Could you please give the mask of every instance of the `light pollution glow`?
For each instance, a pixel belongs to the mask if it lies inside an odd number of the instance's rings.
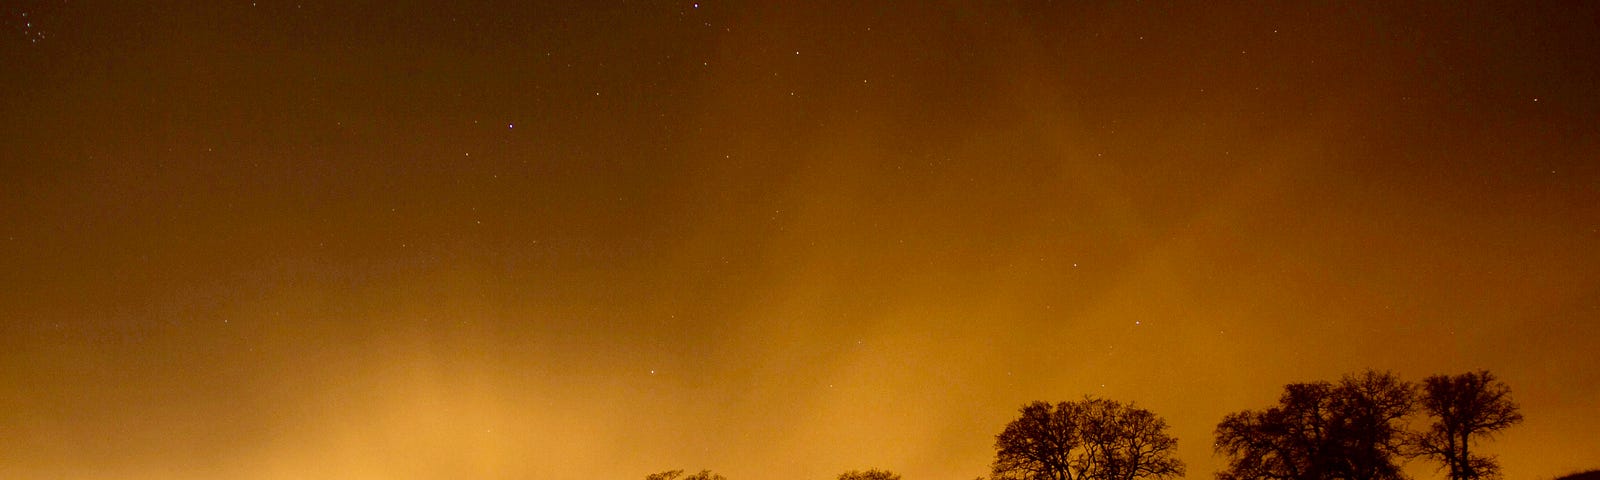
[[[994,436],[1025,402],[1097,395],[1140,404],[1171,422],[1191,478],[1207,478],[1224,463],[1210,455],[1211,430],[1225,413],[1270,405],[1283,385],[1378,367],[1412,378],[1488,368],[1510,385],[1528,420],[1489,444],[1511,479],[1539,480],[1598,465],[1600,376],[1591,350],[1600,333],[1600,145],[1593,5],[1334,6],[949,4],[631,5],[462,3],[449,9],[256,2],[182,9],[106,4],[23,6],[50,36],[5,39],[6,89],[27,94],[0,106],[0,137],[11,139],[0,179],[0,384],[0,478],[249,479],[637,478],[663,469],[712,469],[733,479],[828,478],[848,469],[888,468],[910,479],[968,478],[987,473]],[[1439,476],[1414,462],[1417,479]]]

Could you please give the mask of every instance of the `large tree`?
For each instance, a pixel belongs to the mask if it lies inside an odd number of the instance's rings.
[[[1343,461],[1335,462],[1333,472],[1337,478],[1356,480],[1399,480],[1407,478],[1397,460],[1404,459],[1406,439],[1406,417],[1415,410],[1415,386],[1390,373],[1382,373],[1368,370],[1358,375],[1346,375],[1334,391],[1334,412],[1338,419],[1333,433],[1338,437],[1337,450]]]
[[[1347,375],[1337,384],[1322,382],[1291,384],[1286,386],[1277,406],[1260,411],[1241,411],[1229,415],[1217,426],[1215,449],[1229,458],[1229,468],[1216,474],[1219,480],[1401,480],[1406,477],[1397,462],[1405,443],[1404,419],[1414,408],[1414,387],[1393,375],[1370,370],[1358,375]]]
[[[992,467],[992,478],[1026,480],[1132,480],[1144,478],[1164,479],[1183,475],[1183,463],[1176,458],[1176,440],[1168,434],[1165,422],[1153,413],[1133,405],[1106,399],[1086,398],[1082,401],[1057,403],[1033,402],[1023,407],[1019,418],[1010,422],[996,440],[997,457]]]
[[[1472,443],[1521,422],[1523,418],[1517,405],[1511,400],[1509,387],[1496,379],[1487,370],[1451,376],[1437,375],[1426,378],[1423,383],[1422,408],[1434,421],[1427,430],[1418,434],[1414,443],[1418,454],[1442,463],[1441,468],[1447,471],[1450,480],[1474,480],[1498,477],[1498,462],[1493,457],[1471,452]]]
[[[1183,475],[1184,465],[1176,458],[1177,440],[1167,433],[1168,426],[1165,421],[1148,410],[1106,399],[1089,399],[1084,401],[1084,413],[1088,421],[1082,424],[1084,436],[1091,455],[1098,455],[1099,475],[1091,471],[1091,478],[1103,480],[1134,480],[1144,478],[1162,479]]]
[[[1218,480],[1322,480],[1328,478],[1326,472],[1331,456],[1323,451],[1329,442],[1330,393],[1333,386],[1326,382],[1287,384],[1277,406],[1260,411],[1247,410],[1227,415],[1217,427],[1215,447],[1217,453],[1230,457],[1228,468],[1217,474]]]

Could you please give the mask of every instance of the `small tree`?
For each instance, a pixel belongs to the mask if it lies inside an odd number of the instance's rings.
[[[1474,480],[1498,477],[1499,470],[1495,457],[1472,453],[1470,449],[1475,440],[1486,438],[1523,420],[1518,407],[1510,398],[1510,388],[1487,371],[1480,371],[1451,376],[1439,375],[1428,377],[1423,384],[1422,407],[1434,421],[1428,430],[1417,435],[1415,441],[1416,454],[1442,463],[1441,468],[1447,470],[1450,480]]]
[[[871,469],[864,472],[853,470],[842,473],[837,477],[837,480],[901,480],[901,475],[885,470]]]

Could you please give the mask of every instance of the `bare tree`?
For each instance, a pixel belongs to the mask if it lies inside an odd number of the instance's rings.
[[[1090,471],[1090,477],[1102,480],[1133,480],[1143,478],[1163,479],[1183,475],[1183,463],[1176,458],[1177,440],[1166,433],[1168,427],[1164,420],[1148,410],[1106,399],[1086,399],[1084,413],[1088,420],[1082,425],[1085,442],[1090,446],[1089,453],[1098,457],[1099,472]]]
[[[1043,402],[1033,402],[1021,408],[1021,417],[1008,424],[996,441],[997,456],[992,468],[992,477],[998,479],[1037,480],[1133,480],[1143,478],[1163,479],[1183,475],[1183,463],[1176,458],[1176,440],[1168,434],[1166,423],[1149,410],[1107,399],[1086,398],[1077,402],[1063,402],[1053,405]]]
[[[1083,455],[1082,436],[1078,425],[1081,407],[1074,402],[1064,402],[1054,405],[1039,400],[1022,407],[1019,418],[1009,423],[996,439],[997,458],[992,466],[993,476],[1004,478],[1018,477],[1028,480],[1076,480],[1082,476],[1082,462],[1074,458]]]
[[[1329,443],[1330,400],[1332,385],[1326,382],[1287,384],[1277,406],[1261,411],[1241,411],[1226,416],[1216,429],[1216,452],[1231,457],[1228,469],[1217,474],[1218,480],[1322,480],[1328,478],[1326,472],[1329,455],[1323,451]]]
[[[682,475],[684,471],[680,469],[676,470],[671,470],[647,475],[645,480],[673,480]]]
[[[1332,405],[1338,421],[1334,422],[1335,448],[1342,461],[1333,462],[1334,477],[1354,480],[1402,480],[1407,478],[1397,460],[1403,458],[1406,439],[1405,418],[1415,410],[1415,387],[1391,373],[1368,370],[1360,374],[1345,376],[1334,392]]]
[[[678,470],[671,470],[647,475],[645,480],[679,480],[685,471],[680,469]],[[713,473],[709,470],[703,470],[699,472],[680,479],[683,480],[727,480],[724,476]]]
[[[1429,429],[1416,435],[1415,441],[1416,455],[1442,462],[1441,468],[1447,470],[1450,480],[1474,480],[1498,477],[1499,470],[1495,457],[1472,453],[1470,449],[1475,440],[1491,437],[1495,433],[1521,422],[1523,418],[1517,405],[1510,399],[1510,388],[1487,371],[1480,371],[1451,376],[1439,375],[1429,376],[1423,383],[1422,407],[1433,420]]]
[[[1229,457],[1229,468],[1216,474],[1219,480],[1405,480],[1405,475],[1397,462],[1405,442],[1403,418],[1414,410],[1415,387],[1393,375],[1370,370],[1358,375],[1347,375],[1337,384],[1318,382],[1286,385],[1278,406],[1262,411],[1243,411],[1228,415],[1217,427],[1215,448],[1218,453]]]
[[[666,472],[659,472],[656,474],[645,475],[645,480],[673,480],[683,474],[683,470],[666,470]]]
[[[901,475],[885,470],[871,469],[864,472],[853,470],[842,473],[837,477],[837,480],[901,480]]]

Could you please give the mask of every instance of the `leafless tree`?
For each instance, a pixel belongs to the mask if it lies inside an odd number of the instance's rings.
[[[647,475],[645,480],[674,480],[683,474],[683,470],[680,469],[676,470],[672,470],[655,473]]]
[[[1368,371],[1358,375],[1347,375],[1337,384],[1322,382],[1291,384],[1286,386],[1277,406],[1261,411],[1241,411],[1226,416],[1216,429],[1216,452],[1229,457],[1229,468],[1216,474],[1219,480],[1403,480],[1405,476],[1398,462],[1405,444],[1404,418],[1414,409],[1415,387],[1392,374]]]
[[[996,440],[997,457],[992,467],[992,477],[998,479],[1035,480],[1133,480],[1145,478],[1164,479],[1182,475],[1184,466],[1176,457],[1176,439],[1167,434],[1167,424],[1151,411],[1108,399],[1086,398],[1082,401],[1057,403],[1033,402],[1023,407],[1019,418],[1009,423]]]
[[[901,480],[901,475],[885,470],[871,469],[863,472],[854,470],[842,473],[837,478],[837,480]]]
[[[1416,454],[1442,463],[1441,468],[1447,471],[1450,480],[1476,480],[1499,477],[1498,463],[1494,457],[1471,452],[1471,446],[1477,440],[1487,438],[1522,421],[1518,405],[1511,400],[1509,387],[1486,370],[1455,375],[1437,375],[1428,377],[1423,384],[1422,409],[1434,420],[1429,429],[1416,435],[1415,443]]]
[[[726,480],[726,477],[713,473],[709,470],[704,470],[686,477],[682,477],[684,470],[679,469],[666,471],[647,475],[645,480]]]
[[[1086,399],[1084,413],[1088,420],[1083,425],[1084,438],[1089,445],[1089,453],[1098,457],[1099,472],[1090,472],[1092,478],[1103,480],[1134,480],[1144,478],[1162,479],[1182,475],[1184,470],[1183,463],[1176,458],[1177,439],[1165,433],[1168,427],[1164,420],[1148,410],[1106,399]]]

